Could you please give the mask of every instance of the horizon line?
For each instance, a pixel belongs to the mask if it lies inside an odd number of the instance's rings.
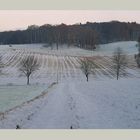
[[[23,31],[28,29],[28,27],[34,25],[40,27],[46,25],[56,26],[61,25],[63,24],[68,26],[79,25],[81,24],[82,25],[89,23],[106,23],[117,22],[124,23],[128,23],[133,24],[131,23],[140,24],[139,22],[135,21],[125,21],[115,20],[111,20],[109,21],[99,21],[95,22],[89,21],[83,22],[85,23],[79,22],[71,24],[63,23],[63,22],[56,24],[45,23],[41,25],[33,24],[31,24],[25,27],[21,27],[16,29],[14,29],[0,30],[0,32],[8,32],[12,31],[10,32],[15,31]]]

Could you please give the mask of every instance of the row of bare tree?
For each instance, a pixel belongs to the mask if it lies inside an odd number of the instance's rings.
[[[29,81],[31,74],[35,72],[35,71],[39,69],[40,65],[36,58],[33,56],[28,56],[28,57],[24,59],[20,62],[20,66],[19,70],[27,77],[27,85],[29,85]],[[120,73],[125,73],[125,69],[127,66],[127,61],[126,56],[123,51],[119,48],[116,49],[118,50],[115,50],[113,57],[113,67],[112,67],[114,70],[117,76],[117,80],[118,80]],[[87,59],[89,58],[85,58],[80,60],[80,67],[84,74],[85,74],[87,80],[88,82],[89,74],[91,73],[95,74],[95,70],[98,66],[94,61]]]
[[[120,74],[121,74],[125,75],[127,66],[128,66],[127,56],[126,55],[121,48],[118,47],[114,52],[112,59],[113,64],[112,67],[112,68],[116,75],[118,81]],[[81,60],[81,64],[80,62],[82,72],[85,74],[87,80],[88,82],[89,74],[95,74],[96,71],[94,70],[99,67],[94,62],[87,58],[85,58]],[[135,60],[137,64],[138,68],[140,68],[140,38],[139,36],[138,43],[136,46],[138,47],[138,54],[135,54]]]
[[[125,70],[127,66],[127,61],[125,53],[121,50],[123,49],[117,48],[114,52],[112,59],[113,65],[112,64],[112,69],[116,75],[118,81],[120,74],[125,74],[126,71]],[[82,59],[80,63],[82,72],[85,74],[87,80],[87,82],[89,78],[89,74],[95,74],[96,72],[96,68],[100,68],[98,66],[98,64],[97,64],[93,61],[91,59],[85,58],[83,59]]]

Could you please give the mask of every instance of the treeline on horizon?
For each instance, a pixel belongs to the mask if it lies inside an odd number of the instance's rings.
[[[133,23],[127,22],[112,21],[110,22],[106,22],[96,23],[88,22],[85,24],[80,24],[82,23],[72,25],[68,25],[64,24],[56,25],[45,24],[41,26],[33,25],[27,26],[29,27],[25,30],[8,31],[0,32],[0,44],[20,44],[41,43],[45,43],[50,45],[51,46],[55,43],[58,49],[58,45],[67,44],[68,46],[72,45],[83,48],[88,49],[93,49],[99,44],[108,43],[118,41],[133,41],[137,40],[140,35],[140,24],[135,23],[137,22],[131,22]]]

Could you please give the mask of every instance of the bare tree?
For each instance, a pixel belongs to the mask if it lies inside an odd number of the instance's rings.
[[[120,74],[124,74],[127,72],[125,70],[127,65],[127,61],[126,56],[122,49],[118,47],[114,52],[113,57],[113,68],[115,71],[117,78],[118,81]]]
[[[85,59],[81,59],[80,62],[80,67],[83,73],[85,74],[87,81],[87,83],[89,78],[89,74],[91,74],[92,70],[92,62],[87,58],[83,58]]]
[[[29,85],[29,82],[31,74],[35,72],[35,71],[39,69],[40,65],[37,61],[37,59],[33,56],[28,56],[24,58],[20,63],[20,65],[19,69],[27,78],[27,85]]]

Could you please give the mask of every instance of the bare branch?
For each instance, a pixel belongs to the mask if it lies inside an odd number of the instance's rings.
[[[96,64],[92,61],[87,58],[83,58],[85,59],[81,59],[80,62],[80,68],[85,75],[87,79],[88,82],[88,80],[89,74],[94,73],[94,70],[96,66]]]
[[[29,78],[32,73],[39,69],[40,65],[37,61],[37,59],[33,56],[28,56],[24,58],[20,63],[19,71],[21,71],[27,78],[27,84],[29,84]]]

